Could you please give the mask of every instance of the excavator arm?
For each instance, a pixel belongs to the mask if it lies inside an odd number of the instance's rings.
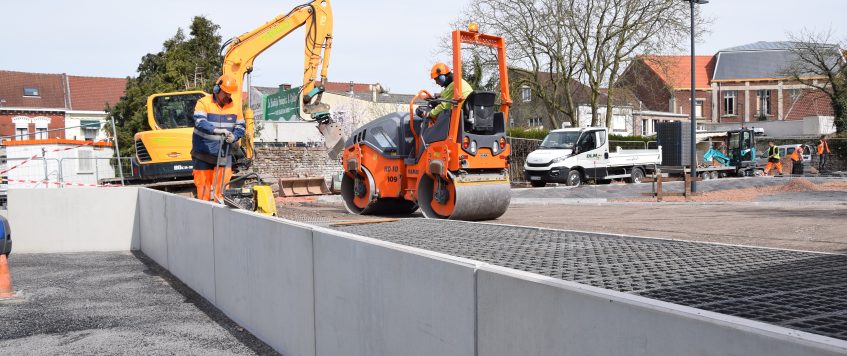
[[[333,17],[329,0],[315,0],[311,2],[297,6],[288,13],[277,17],[251,31],[231,39],[224,44],[226,51],[222,70],[223,74],[228,74],[237,80],[238,86],[242,87],[244,76],[252,71],[254,61],[260,54],[296,29],[305,26],[304,70],[301,89],[299,97],[302,111],[310,116],[310,120],[318,122],[320,132],[326,137],[326,147],[333,148],[341,141],[340,126],[332,122],[329,114],[330,106],[320,101],[324,90],[323,85],[326,80],[331,50]],[[247,123],[248,141],[246,145],[248,157],[252,157],[253,112],[248,107],[244,114]],[[232,100],[237,107],[243,107],[244,101],[242,93],[233,93]]]

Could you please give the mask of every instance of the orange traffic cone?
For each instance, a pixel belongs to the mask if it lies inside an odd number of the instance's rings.
[[[14,294],[10,272],[8,265],[7,256],[3,254],[0,254],[0,298],[10,298],[14,296]]]

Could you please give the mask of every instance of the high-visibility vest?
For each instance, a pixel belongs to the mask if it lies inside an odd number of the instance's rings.
[[[801,160],[801,156],[798,150],[794,149],[796,150],[790,155],[791,160],[795,161],[799,161]]]
[[[769,147],[768,151],[768,155],[770,158],[779,159],[780,159],[779,147],[775,146],[771,147]]]
[[[821,141],[817,146],[817,152],[819,155],[825,153],[830,153],[830,148],[829,150],[828,142],[824,141]]]

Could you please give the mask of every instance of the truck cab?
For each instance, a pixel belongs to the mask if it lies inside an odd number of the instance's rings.
[[[599,127],[572,128],[553,130],[544,139],[538,149],[528,155],[524,167],[526,176],[533,187],[542,187],[549,183],[564,183],[570,186],[577,186],[588,179],[598,181],[616,179],[627,179],[633,182],[640,182],[647,172],[651,172],[654,165],[661,163],[661,150],[624,150],[619,147],[610,152],[607,128]]]

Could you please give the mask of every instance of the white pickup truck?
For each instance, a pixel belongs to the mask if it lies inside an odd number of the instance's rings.
[[[552,130],[545,138],[538,149],[528,155],[524,167],[527,178],[533,187],[544,187],[548,182],[564,183],[570,186],[577,186],[587,180],[601,181],[615,179],[627,179],[631,182],[638,183],[648,173],[653,171],[654,166],[662,163],[661,149],[622,149],[616,146],[615,151],[609,152],[607,128],[589,127],[591,128],[573,128]]]

